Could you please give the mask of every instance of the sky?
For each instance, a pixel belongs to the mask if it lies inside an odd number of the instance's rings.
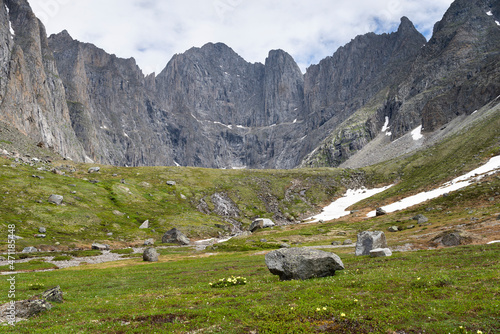
[[[291,54],[304,73],[309,65],[318,63],[357,36],[368,32],[389,33],[397,30],[401,16],[407,16],[428,40],[431,36],[434,24],[441,18],[454,0],[28,0],[37,17],[43,22],[49,35],[66,29],[72,37],[82,42],[92,43],[108,52],[122,58],[134,57],[145,74],[153,72],[159,73],[166,65],[173,55],[184,52],[192,47],[200,47],[209,42],[224,42],[247,61],[264,63],[270,50],[281,49]]]

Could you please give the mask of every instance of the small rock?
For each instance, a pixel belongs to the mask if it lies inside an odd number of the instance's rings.
[[[254,220],[249,228],[250,232],[254,232],[259,229],[267,228],[275,226],[275,223],[271,220],[269,219],[259,218],[255,220]]]
[[[332,241],[331,244],[331,245],[336,246],[340,245],[340,242],[336,241]]]
[[[180,195],[181,199],[185,200],[188,198],[183,194]]]
[[[162,243],[177,243],[183,245],[188,245],[190,244],[190,240],[181,232],[175,228],[173,228],[165,233],[162,238]]]
[[[22,252],[23,253],[31,253],[38,252],[38,249],[34,247],[30,246],[32,247],[25,247]]]
[[[117,210],[114,210],[113,213],[114,215],[119,216],[124,216],[125,214]]]
[[[55,245],[58,246],[60,245],[60,242],[56,242]]]
[[[154,239],[148,239],[144,241],[143,245],[146,246],[154,245]]]
[[[260,242],[265,243],[269,240],[266,239],[260,239]]]
[[[406,228],[408,229],[412,229],[415,228],[415,225],[410,225]]]
[[[100,171],[100,167],[92,167],[88,169],[88,173],[98,173]]]
[[[376,211],[376,216],[378,216],[376,217],[385,215],[388,213],[382,208],[377,208]]]
[[[388,228],[388,231],[391,232],[398,232],[399,230],[398,226],[392,226]]]
[[[174,181],[167,181],[166,184],[170,186],[175,186],[176,184],[176,182]]]
[[[146,220],[146,222],[145,220],[139,228],[140,229],[148,229],[149,227],[149,220]]]
[[[39,233],[45,234],[47,231],[45,227],[40,227],[38,230]]]
[[[63,293],[59,285],[55,287],[47,290],[43,293],[42,294],[42,299],[43,299],[50,302],[57,302],[62,303],[63,301]]]
[[[56,195],[54,194],[50,196],[48,200],[49,202],[57,205],[61,205],[63,201],[63,196],[59,195]]]
[[[370,257],[387,257],[392,256],[392,251],[388,248],[375,248],[377,249],[372,249],[370,252]]]
[[[339,236],[346,236],[347,234],[348,233],[344,232],[341,231],[336,234]]]
[[[290,245],[286,243],[283,243],[278,246],[281,248],[290,248],[291,246]]]
[[[76,194],[78,192],[75,191],[71,191],[71,194]]]
[[[427,217],[421,214],[419,214],[417,215],[411,219],[416,220],[419,225],[423,224],[429,221]]]
[[[37,238],[46,238],[46,235],[44,234],[35,234],[34,237]]]
[[[110,250],[110,246],[106,244],[93,243],[91,247],[92,250],[99,250],[101,251],[106,250]]]
[[[114,235],[113,234],[112,232],[108,232],[110,233],[106,233],[108,234],[106,235],[110,237]]]
[[[353,244],[353,241],[349,239],[345,239],[347,240],[344,240],[343,245],[349,245]]]
[[[158,257],[159,255],[155,248],[148,248],[144,250],[143,255],[143,261],[152,262],[156,262],[158,261]]]

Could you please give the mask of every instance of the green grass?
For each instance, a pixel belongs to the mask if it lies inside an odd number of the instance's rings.
[[[186,333],[197,330],[201,333],[248,333],[253,330],[262,333],[320,333],[320,327],[329,333],[387,333],[391,331],[438,333],[457,333],[460,325],[471,331],[481,330],[485,333],[497,333],[500,329],[500,278],[499,245],[460,247],[440,250],[397,253],[392,257],[375,259],[347,254],[341,256],[347,270],[337,272],[335,276],[304,281],[281,282],[266,269],[263,255],[256,255],[252,252],[233,254],[224,253],[207,257],[186,257],[171,261],[144,265],[141,260],[129,260],[125,266],[114,267],[109,265],[89,266],[52,272],[23,274],[18,277],[18,299],[27,298],[34,294],[28,287],[29,282],[39,282],[48,287],[59,284],[65,293],[65,303],[55,305],[53,309],[26,322],[18,323],[15,329],[5,332],[28,333]],[[209,284],[231,276],[247,278],[247,284],[213,289]],[[0,291],[7,288],[6,282],[0,281]],[[8,301],[4,295],[2,302]]]
[[[48,263],[43,260],[37,259],[35,259],[28,262],[18,263],[15,264],[15,271],[30,271],[39,270],[55,269],[59,268],[54,264]],[[7,266],[0,266],[0,272],[7,272],[11,271],[11,270],[10,266],[6,265]]]

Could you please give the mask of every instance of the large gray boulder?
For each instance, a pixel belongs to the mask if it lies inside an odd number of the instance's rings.
[[[63,201],[63,196],[54,194],[49,197],[48,202],[58,205],[61,205]]]
[[[175,243],[183,245],[188,245],[190,244],[190,240],[181,232],[175,228],[173,228],[165,233],[162,238],[162,243]]]
[[[343,270],[344,266],[340,258],[335,254],[315,249],[301,248],[285,248],[270,252],[265,257],[265,262],[270,272],[275,275],[278,275],[282,281],[296,279],[304,280],[317,277],[322,277],[333,276],[336,270]]]
[[[159,255],[155,248],[146,248],[143,253],[143,261],[152,262],[156,262],[158,261],[158,257]]]
[[[358,256],[365,255],[369,255],[372,249],[381,248],[387,248],[387,244],[384,232],[380,231],[365,231],[360,233],[359,233],[357,237],[357,241],[355,251],[355,255]]]
[[[249,229],[251,232],[254,232],[260,229],[273,227],[275,224],[271,219],[259,218],[255,220],[254,220],[250,226]]]

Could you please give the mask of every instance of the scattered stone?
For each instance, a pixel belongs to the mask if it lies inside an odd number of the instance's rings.
[[[144,181],[144,182],[139,183],[139,186],[146,188],[151,188],[151,184],[147,182]]]
[[[8,237],[8,239],[19,240],[23,239],[23,237],[18,236],[9,234]]]
[[[50,302],[57,302],[62,303],[63,301],[63,293],[59,285],[55,287],[47,290],[41,295],[41,299],[43,299]]]
[[[377,208],[376,211],[376,216],[378,216],[376,217],[385,215],[388,213],[382,208]]]
[[[370,257],[387,257],[392,256],[392,251],[388,248],[375,248],[377,249],[372,249],[370,252]]]
[[[65,175],[65,173],[56,168],[54,168],[50,171],[54,174],[59,175]]]
[[[412,229],[415,228],[415,225],[410,225],[406,228],[408,229]]]
[[[139,228],[140,229],[148,229],[149,227],[149,220],[146,220],[146,222],[145,220]]]
[[[78,192],[75,191],[71,191],[71,194],[76,194]]]
[[[335,254],[315,249],[301,248],[289,248],[276,250],[269,253],[265,256],[265,262],[270,272],[275,275],[278,275],[282,281],[296,279],[304,280],[317,277],[322,277],[333,276],[336,270],[343,270],[344,266],[340,258]]]
[[[251,225],[249,229],[252,232],[254,232],[259,229],[267,228],[275,226],[275,224],[272,220],[263,218],[259,218],[255,220],[254,220]]]
[[[290,245],[286,243],[283,243],[278,246],[281,248],[290,248],[291,246]]]
[[[48,302],[41,299],[37,299],[35,300],[24,300],[15,302],[14,306],[15,314],[15,321],[25,320],[29,318],[42,312],[50,310],[53,306]],[[0,306],[0,322],[5,321],[6,323],[10,319],[12,304],[11,306],[10,302]]]
[[[56,242],[55,245],[58,246],[60,245],[60,242]]]
[[[113,236],[113,234],[114,233],[110,232],[108,233],[107,234],[108,238],[109,237]]]
[[[48,200],[49,202],[57,205],[61,205],[63,201],[63,196],[59,195],[56,195],[54,194],[50,196]]]
[[[181,199],[185,200],[188,198],[183,194],[180,195]]]
[[[38,252],[38,249],[34,247],[30,246],[31,247],[25,247],[22,252],[23,253],[31,253]]]
[[[260,239],[260,242],[265,243],[269,240],[266,239]]]
[[[35,234],[34,237],[37,238],[46,238],[46,234]]]
[[[37,178],[42,180],[43,179],[45,178],[43,176],[33,175],[32,176],[33,178]]]
[[[448,247],[455,246],[470,244],[473,240],[473,236],[469,233],[465,231],[459,230],[450,231],[444,232],[432,239],[431,241],[438,244],[441,244]]]
[[[2,149],[1,152],[2,155],[9,156],[10,155],[9,152],[4,149]]]
[[[352,245],[353,243],[354,242],[350,239],[346,239],[345,241],[344,239],[343,245]]]
[[[159,255],[155,248],[148,248],[144,250],[143,255],[143,261],[152,262],[156,262],[158,261],[158,257]]]
[[[175,186],[176,184],[176,182],[174,181],[167,181],[166,184],[170,186]]]
[[[125,214],[117,210],[114,210],[113,213],[114,215],[119,216],[124,216]]]
[[[100,167],[92,167],[88,169],[88,173],[96,173],[100,172]]]
[[[154,239],[148,239],[144,241],[143,245],[146,246],[154,245]]]
[[[121,179],[120,182],[120,183],[125,184],[126,184],[126,183],[125,179]]]
[[[340,242],[336,241],[332,241],[331,244],[331,245],[336,246],[340,245]]]
[[[162,243],[177,243],[183,245],[188,245],[190,244],[190,240],[181,232],[175,228],[173,228],[165,233],[162,238]]]
[[[369,255],[369,253],[372,249],[381,248],[387,248],[387,244],[384,232],[380,231],[365,231],[358,234],[357,239],[356,248],[355,252],[356,256]]]
[[[101,182],[98,180],[90,180],[89,182],[93,184],[96,184]]]
[[[398,226],[392,226],[388,228],[388,231],[391,232],[398,232],[399,230]]]
[[[45,227],[40,227],[38,230],[39,233],[45,234],[47,231]]]
[[[423,224],[429,221],[427,217],[421,214],[419,214],[417,215],[411,219],[416,220],[419,225]]]
[[[91,247],[92,250],[99,250],[101,251],[106,250],[110,250],[110,246],[106,244],[93,243]]]
[[[343,231],[339,232],[336,234],[339,236],[345,236],[348,234],[345,232],[341,232]]]

